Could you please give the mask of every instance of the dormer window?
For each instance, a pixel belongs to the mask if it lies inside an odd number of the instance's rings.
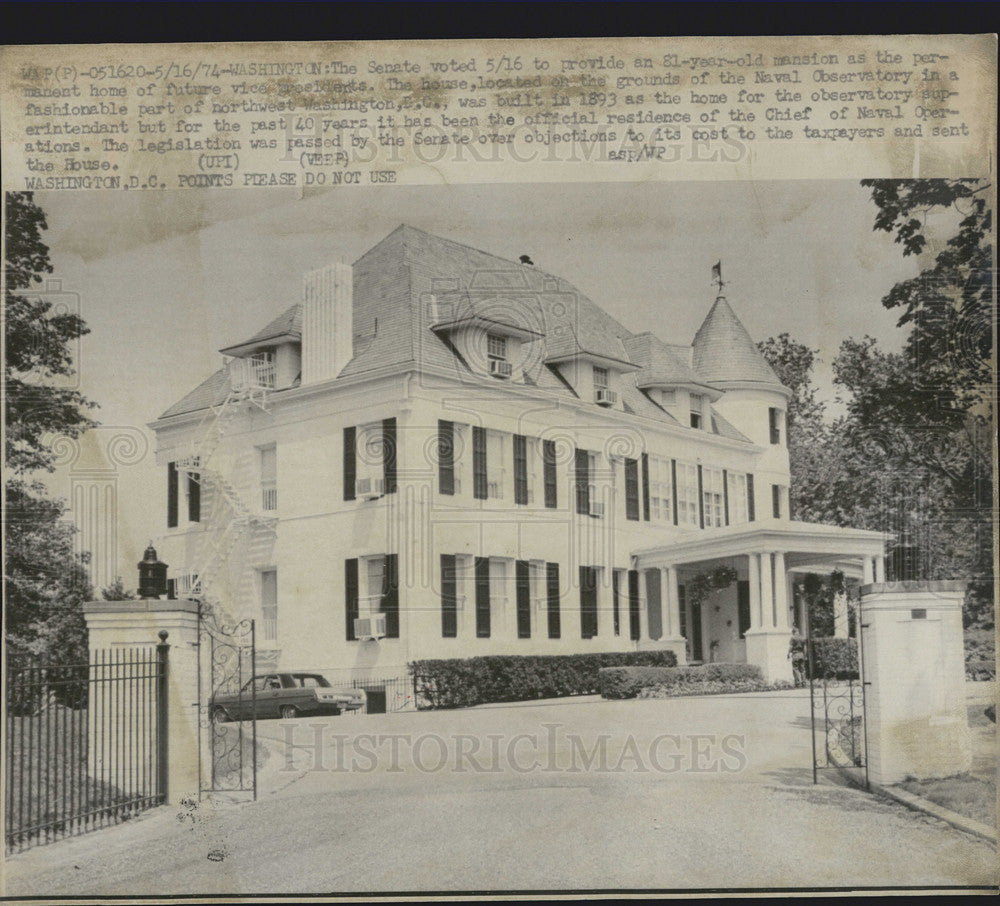
[[[492,361],[496,361],[507,362],[507,338],[496,334],[488,334],[487,341],[487,352],[488,358]]]
[[[595,390],[608,389],[609,385],[608,380],[608,369],[603,367],[593,366],[593,377]]]
[[[700,411],[691,410],[690,415],[690,427],[696,429],[701,429],[702,425],[702,416]]]

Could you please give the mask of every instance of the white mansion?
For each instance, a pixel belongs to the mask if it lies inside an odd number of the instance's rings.
[[[883,580],[883,535],[789,521],[785,416],[788,394],[723,296],[718,296],[690,344],[672,335],[667,300],[662,335],[633,334],[568,282],[525,263],[517,263],[402,225],[351,265],[335,264],[305,275],[302,297],[268,325],[222,350],[228,363],[152,423],[168,482],[167,533],[158,543],[179,595],[202,595],[225,615],[257,618],[258,659],[353,679],[399,675],[412,660],[495,654],[547,654],[671,648],[682,662],[751,662],[770,679],[791,678],[787,641],[796,615],[790,591],[793,572],[839,570],[864,582]],[[684,589],[693,577],[724,565],[735,569],[739,581],[701,601],[688,600]]]

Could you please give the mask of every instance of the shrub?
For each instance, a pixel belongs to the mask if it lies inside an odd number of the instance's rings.
[[[600,690],[600,670],[607,667],[626,666],[670,667],[676,665],[676,655],[671,651],[651,651],[591,654],[538,656],[486,656],[463,659],[443,659],[414,661],[408,667],[413,678],[418,708],[450,708],[497,702],[520,701],[595,693]]]
[[[710,664],[701,666],[683,667],[636,667],[630,666],[606,668],[600,671],[601,695],[609,699],[633,698],[642,693],[642,697],[662,697],[668,695],[707,694],[713,692],[755,691],[760,689],[771,688],[764,682],[760,669],[754,665],[740,664]],[[646,695],[646,690],[658,690],[656,695]]]
[[[815,638],[812,643],[812,652],[813,658],[812,679],[859,679],[858,666],[857,643],[855,638]]]
[[[995,638],[993,630],[971,629],[966,629],[964,641],[966,677],[971,680],[994,680],[996,675],[995,658]]]

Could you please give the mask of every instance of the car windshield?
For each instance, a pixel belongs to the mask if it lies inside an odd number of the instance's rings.
[[[330,684],[328,680],[321,675],[315,674],[292,674],[296,686],[307,688],[329,688]]]

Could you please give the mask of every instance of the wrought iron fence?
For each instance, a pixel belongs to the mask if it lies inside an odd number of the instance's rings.
[[[43,664],[19,660],[8,661],[6,683],[5,841],[8,853],[123,821],[164,801],[166,793],[166,693],[167,645],[154,648],[124,648],[95,652],[89,664]]]

